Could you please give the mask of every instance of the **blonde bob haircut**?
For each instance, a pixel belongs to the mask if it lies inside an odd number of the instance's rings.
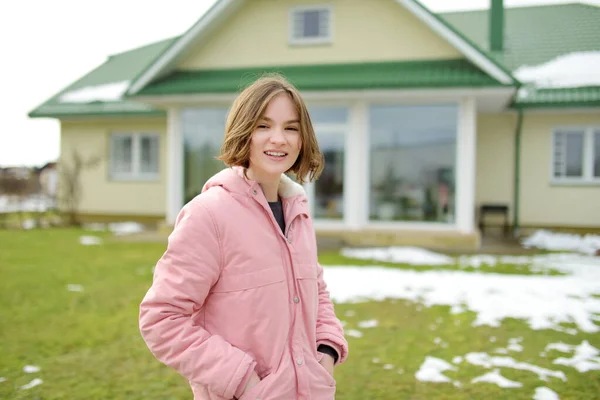
[[[269,74],[260,78],[244,89],[234,101],[230,110],[226,121],[224,142],[218,159],[223,161],[227,166],[241,166],[247,169],[249,167],[251,138],[270,101],[281,93],[287,93],[294,104],[299,118],[301,141],[301,147],[298,158],[294,164],[286,173],[292,172],[300,183],[305,183],[307,176],[309,181],[317,180],[324,167],[324,159],[318,145],[312,123],[306,106],[299,92],[293,85],[280,75],[276,74]]]

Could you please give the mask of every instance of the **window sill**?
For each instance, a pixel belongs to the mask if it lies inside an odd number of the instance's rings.
[[[289,45],[292,46],[308,46],[327,45],[331,45],[333,41],[329,38],[315,38],[303,39],[299,38],[297,39],[290,39],[289,41]]]
[[[590,187],[596,187],[600,186],[600,179],[596,180],[574,180],[570,181],[566,180],[554,180],[550,181],[550,185],[555,187],[566,186]]]

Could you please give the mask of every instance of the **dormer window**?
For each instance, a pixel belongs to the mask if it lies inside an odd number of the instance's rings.
[[[330,43],[332,40],[332,11],[330,6],[324,6],[313,5],[309,6],[300,6],[292,8],[290,12],[290,44],[317,44]]]

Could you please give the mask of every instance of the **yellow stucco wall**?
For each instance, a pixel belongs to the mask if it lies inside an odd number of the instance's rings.
[[[67,121],[61,121],[61,163],[71,164],[73,149],[85,158],[101,156],[101,161],[95,168],[83,171],[81,175],[82,197],[78,213],[99,215],[164,216],[166,211],[166,118],[162,117],[150,118]],[[109,162],[108,157],[110,145],[110,136],[112,132],[139,132],[158,133],[160,137],[160,180],[150,182],[112,181],[109,176]]]
[[[557,185],[551,183],[552,134],[554,128],[562,126],[600,126],[600,113],[525,113],[522,130],[520,200],[520,224],[525,227],[565,227],[596,228],[600,227],[600,185]],[[516,114],[505,114],[491,115],[483,114],[478,116],[477,125],[478,134],[477,139],[476,203],[489,202],[510,204],[511,214],[513,210],[514,140],[516,121]]]
[[[514,135],[516,124],[516,116],[508,114],[478,114],[477,119],[477,144],[476,167],[476,205],[478,206],[482,203],[497,203],[509,205],[511,222],[512,220],[513,205],[514,157]],[[496,220],[490,217],[490,221]]]
[[[198,45],[179,65],[179,69],[203,69],[274,65],[278,66],[300,64],[358,62],[400,60],[417,60],[459,58],[461,54],[394,0],[329,0],[325,2],[318,0],[276,0],[252,0],[246,2],[235,14],[210,35],[209,40]],[[331,44],[321,45],[289,45],[289,11],[294,5],[325,4],[332,6],[333,40]]]
[[[562,126],[600,126],[600,113],[560,114],[547,114],[526,114],[523,123],[522,152],[521,205],[521,219],[523,225],[569,226],[578,227],[600,227],[600,185],[593,186],[553,185],[550,181],[551,176],[552,134],[554,128]]]

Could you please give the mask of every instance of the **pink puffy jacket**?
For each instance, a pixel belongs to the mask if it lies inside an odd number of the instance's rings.
[[[278,192],[282,199],[286,225],[285,236],[281,231],[258,183],[245,178],[241,167],[226,168],[208,181],[200,195],[184,206],[179,214],[166,251],[156,265],[153,283],[140,305],[140,331],[147,345],[157,359],[176,370],[190,382],[196,400],[219,400],[237,397],[241,400],[290,400],[297,399],[330,400],[335,398],[336,382],[319,363],[318,345],[326,344],[336,349],[339,355],[338,364],[344,362],[348,353],[348,346],[323,279],[323,270],[317,259],[316,240],[303,188],[283,174]],[[242,396],[242,390],[254,369],[261,379],[260,383]]]

